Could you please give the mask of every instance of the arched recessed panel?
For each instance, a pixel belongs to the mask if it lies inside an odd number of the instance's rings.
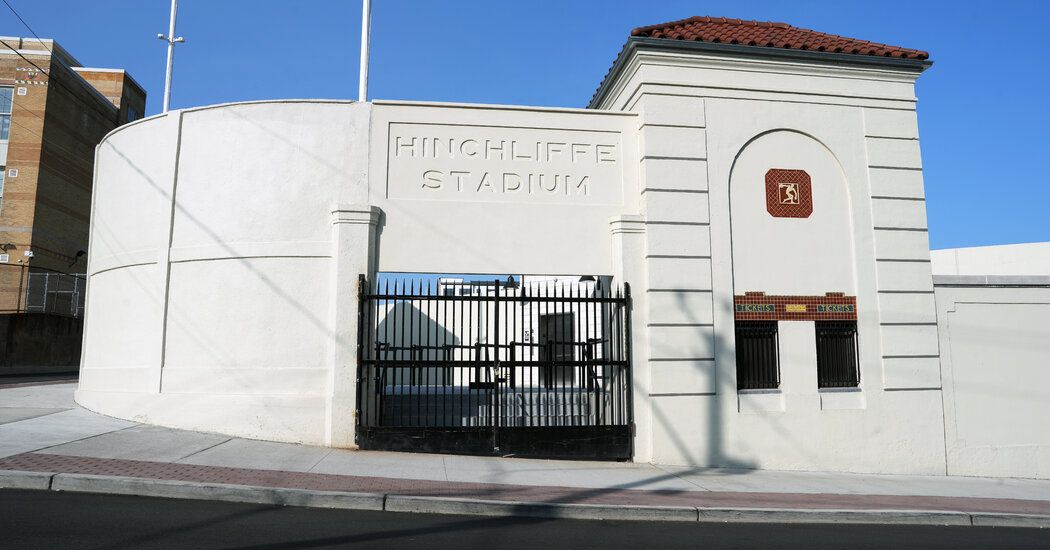
[[[774,131],[752,140],[737,157],[730,179],[731,222],[734,293],[763,292],[772,295],[823,295],[829,291],[855,295],[855,263],[850,201],[846,182],[836,159],[821,143],[806,135],[790,131]]]

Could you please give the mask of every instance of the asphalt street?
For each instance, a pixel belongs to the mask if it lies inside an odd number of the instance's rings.
[[[321,548],[353,546],[363,548],[521,548],[546,550],[554,548],[816,548],[1050,548],[1050,530],[1001,528],[838,525],[648,523],[475,517],[295,508],[215,502],[32,491],[0,490],[0,548]]]

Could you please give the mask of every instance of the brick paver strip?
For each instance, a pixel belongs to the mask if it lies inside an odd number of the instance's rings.
[[[532,502],[750,508],[939,510],[967,512],[988,512],[1050,515],[1050,501],[991,498],[882,495],[731,492],[556,487],[401,479],[237,468],[30,453],[0,459],[0,470],[15,470],[119,476],[142,478],[331,491],[342,491]]]

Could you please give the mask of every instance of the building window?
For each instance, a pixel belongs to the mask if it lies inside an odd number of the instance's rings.
[[[856,321],[815,321],[817,354],[818,382],[818,388],[832,388],[855,387],[859,386],[859,359],[857,329]]]
[[[10,131],[11,117],[13,102],[13,87],[0,87],[0,140],[8,140]]]
[[[774,389],[779,387],[779,372],[778,327],[777,321],[738,321],[735,326],[736,343],[737,381],[738,390],[759,389]]]
[[[549,388],[571,384],[574,376],[573,366],[563,364],[575,361],[576,336],[575,327],[575,313],[560,313],[540,314],[539,319],[539,359],[542,364],[540,371],[540,382],[544,387]]]

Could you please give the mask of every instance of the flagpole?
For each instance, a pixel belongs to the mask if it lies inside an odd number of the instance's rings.
[[[184,37],[175,37],[177,12],[178,8],[178,0],[171,0],[171,7],[169,23],[169,31],[167,35],[162,34],[158,34],[157,38],[167,42],[167,58],[165,86],[163,100],[163,112],[168,112],[169,110],[173,68],[174,48],[175,44],[184,42]]]
[[[370,22],[370,0],[362,0],[362,23],[360,57],[359,91],[358,100],[362,102],[367,101],[368,72],[369,56]]]

